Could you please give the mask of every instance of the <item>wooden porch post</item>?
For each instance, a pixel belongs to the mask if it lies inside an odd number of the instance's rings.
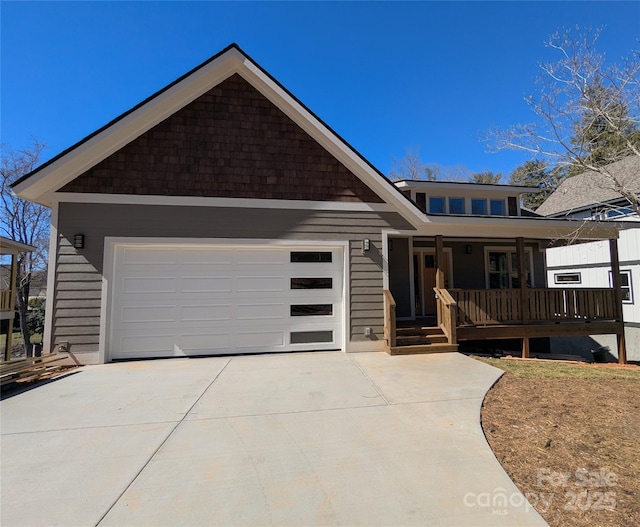
[[[17,264],[18,254],[14,252],[11,256],[10,277],[10,283],[9,287],[10,293],[9,310],[11,315],[8,321],[8,330],[5,343],[5,347],[4,360],[7,361],[11,359],[11,352],[13,344],[13,326],[15,314],[15,305],[17,290]]]
[[[437,289],[444,289],[445,285],[444,266],[443,235],[436,235],[435,240],[435,248],[436,270],[435,284]],[[437,310],[437,322],[439,328],[442,321],[442,316],[440,302],[436,302]]]
[[[519,236],[516,240],[517,261],[520,293],[522,323],[527,324],[529,320],[529,306],[526,276],[525,249],[524,238]]]
[[[622,323],[622,328],[621,333],[617,333],[618,359],[619,364],[626,364],[626,343],[624,330],[623,317],[622,290],[620,280],[620,269],[618,252],[617,239],[609,239],[611,264],[612,278],[612,283],[614,290],[614,295],[616,304],[615,308],[618,320]]]
[[[527,324],[529,320],[529,301],[527,288],[526,275],[525,250],[524,237],[516,237],[516,244],[517,260],[520,295],[520,303],[522,323]],[[529,358],[529,346],[530,342],[528,337],[524,337],[522,340],[522,350],[521,354],[522,358]]]

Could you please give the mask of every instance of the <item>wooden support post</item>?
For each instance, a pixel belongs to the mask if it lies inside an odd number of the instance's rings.
[[[443,235],[437,235],[435,238],[435,249],[436,271],[435,284],[437,289],[445,289],[444,261],[443,240]],[[440,301],[436,301],[437,311],[437,324],[439,328],[442,323],[442,307]]]
[[[530,352],[529,343],[529,337],[524,337],[522,340],[522,352],[521,357],[524,358],[529,358],[530,355],[529,350]]]
[[[618,321],[622,323],[622,330],[617,334],[618,356],[618,362],[621,364],[626,364],[626,344],[624,331],[623,316],[622,291],[620,280],[620,269],[618,252],[617,239],[609,239],[611,266],[612,278],[612,283],[614,291],[616,318]]]
[[[516,242],[517,260],[520,295],[521,311],[522,323],[527,324],[529,320],[529,301],[526,277],[526,263],[525,259],[526,257],[524,239],[523,237],[517,237]]]
[[[444,261],[443,238],[442,234],[435,237],[436,273],[436,287],[439,289],[445,289],[445,276]]]
[[[11,359],[11,354],[13,343],[13,327],[15,312],[15,303],[17,291],[17,263],[18,255],[14,253],[11,255],[10,278],[10,284],[9,288],[11,296],[10,298],[9,307],[10,317],[7,322],[8,324],[8,330],[5,342],[5,347],[4,360],[7,361]]]

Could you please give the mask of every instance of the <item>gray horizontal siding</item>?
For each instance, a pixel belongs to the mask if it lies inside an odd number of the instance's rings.
[[[364,333],[366,326],[372,329],[372,340],[383,339],[382,260],[381,230],[385,228],[411,229],[410,225],[395,213],[190,207],[60,203],[58,216],[59,250],[56,266],[56,300],[53,333],[54,343],[65,341],[72,343],[72,351],[97,357],[102,283],[104,237],[124,237],[269,239],[349,242],[350,300],[350,314],[351,326],[348,330],[351,340],[365,340]],[[77,232],[85,235],[85,249],[75,250],[69,242]],[[371,241],[371,250],[363,254],[361,241],[367,237]]]
[[[88,354],[86,362],[97,362],[97,354],[99,347],[100,310],[102,281],[101,274],[92,263],[87,260],[86,256],[77,252],[65,237],[60,236],[58,242],[52,339],[52,346],[65,341],[71,345],[73,353],[83,353]]]

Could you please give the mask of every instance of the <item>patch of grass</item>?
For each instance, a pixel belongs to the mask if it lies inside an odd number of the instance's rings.
[[[24,341],[21,332],[13,332],[12,343],[15,347],[15,345],[22,345]],[[33,344],[42,342],[42,334],[36,333],[31,336],[31,343]],[[2,333],[0,336],[0,342],[5,342],[6,337],[6,333]]]
[[[499,359],[479,357],[474,357],[475,359],[486,363],[510,373],[517,377],[525,379],[571,379],[594,380],[627,380],[640,382],[640,368],[635,367],[621,368],[595,364],[575,363],[569,363],[558,361],[517,360],[513,359]]]

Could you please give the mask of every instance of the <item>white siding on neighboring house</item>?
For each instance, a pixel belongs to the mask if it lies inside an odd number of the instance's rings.
[[[547,250],[548,287],[611,287],[609,241],[597,241],[565,247],[560,247]],[[618,242],[618,249],[621,273],[627,273],[630,278],[631,298],[623,302],[623,314],[625,322],[633,325],[640,324],[640,224],[639,227],[620,231],[620,238]],[[579,278],[579,282],[575,282],[576,274]],[[566,281],[562,282],[563,276]]]

